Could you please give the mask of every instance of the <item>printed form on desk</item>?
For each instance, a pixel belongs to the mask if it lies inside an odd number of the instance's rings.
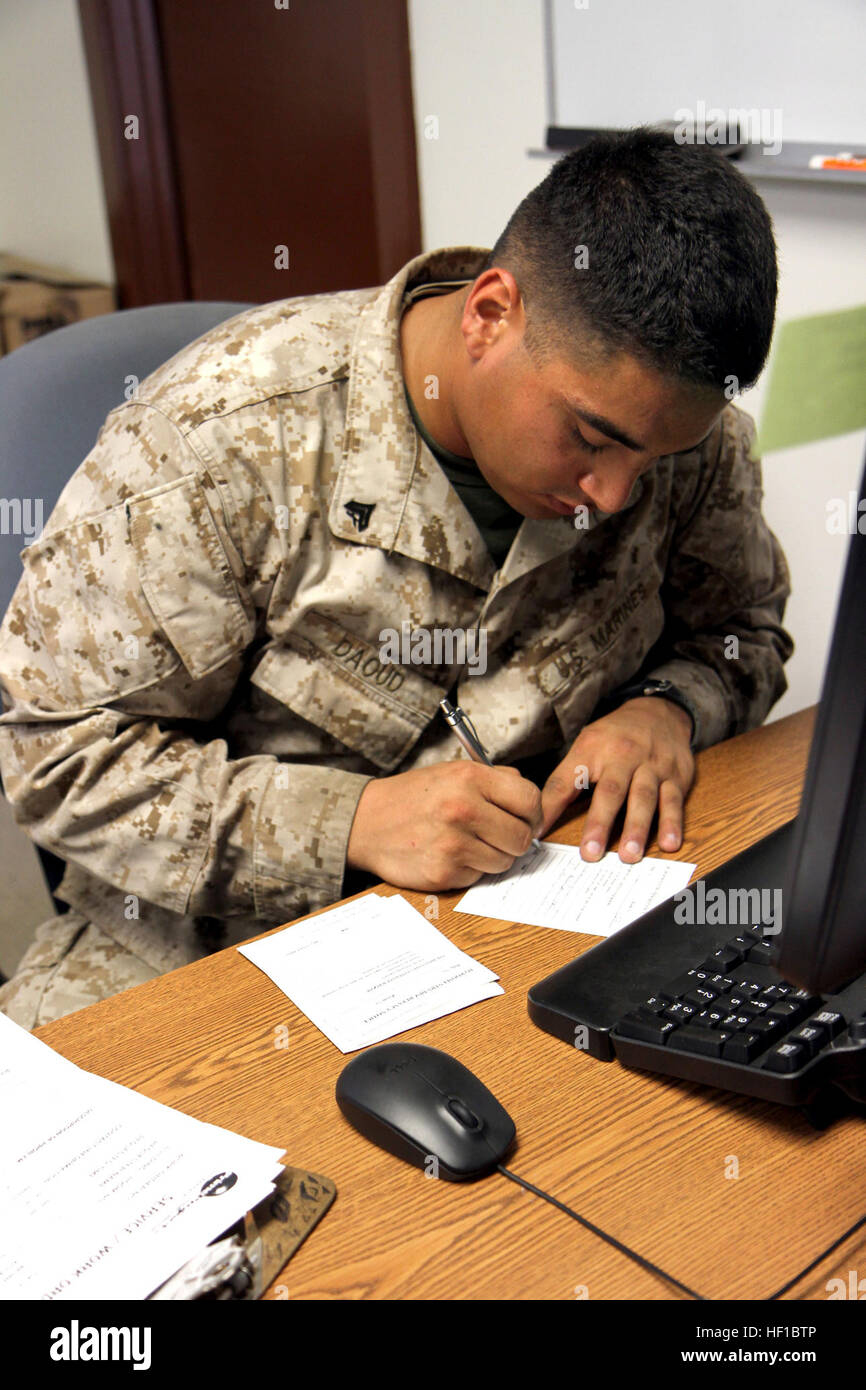
[[[501,920],[607,937],[684,888],[696,868],[695,864],[645,857],[636,864],[624,864],[615,852],[608,852],[599,862],[584,862],[577,847],[546,843],[528,852],[504,873],[484,877],[464,894],[454,910]]]
[[[344,1054],[363,1048],[484,999],[504,993],[496,975],[455,946],[403,897],[369,894],[281,930],[261,940],[236,949],[263,971]]]
[[[4,1223],[0,1239],[0,1300],[144,1299],[271,1192],[284,1151],[186,1115],[134,1091],[79,1068],[0,1013],[0,1207]]]

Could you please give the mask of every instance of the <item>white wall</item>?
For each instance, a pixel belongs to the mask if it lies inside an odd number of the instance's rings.
[[[842,498],[860,486],[866,433],[860,432],[770,453],[763,460],[766,517],[785,548],[792,577],[792,592],[785,619],[797,646],[786,668],[790,688],[773,712],[774,718],[813,703],[818,697],[847,547],[847,538],[827,534],[826,503],[829,498]],[[778,321],[866,304],[866,257],[863,240],[866,223],[866,188],[834,188],[764,181],[756,184],[774,220],[781,270]],[[741,405],[759,420],[769,374],[765,372],[755,388],[741,397]]]
[[[76,0],[2,0],[0,7],[0,249],[44,262],[102,281],[113,282],[114,272]]]
[[[408,0],[425,249],[450,244],[492,245],[516,205],[547,173],[552,161],[527,154],[542,147],[548,116],[542,0]],[[769,454],[764,461],[765,515],[783,544],[791,568],[793,590],[785,619],[798,647],[786,668],[790,688],[771,714],[773,719],[813,703],[818,697],[845,552],[845,539],[826,534],[825,501],[857,488],[863,463],[864,433]],[[778,320],[866,303],[866,190],[761,182],[757,184],[774,221],[780,256],[781,282]],[[759,420],[764,380],[739,403]],[[652,52],[641,52],[629,60],[652,64]],[[438,118],[438,138],[431,138],[430,116]],[[622,64],[623,52],[611,55],[610,63]],[[632,0],[643,9],[647,0]]]
[[[0,249],[102,281],[113,282],[114,272],[76,0],[0,0]],[[14,822],[8,805],[0,798],[0,882],[15,886],[0,893],[0,971],[12,975],[38,924],[54,914],[34,844]]]

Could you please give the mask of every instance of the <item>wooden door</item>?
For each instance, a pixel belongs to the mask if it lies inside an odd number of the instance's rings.
[[[420,250],[420,222],[406,0],[253,0],[79,0],[122,308],[179,299],[265,301],[284,297],[381,283]]]

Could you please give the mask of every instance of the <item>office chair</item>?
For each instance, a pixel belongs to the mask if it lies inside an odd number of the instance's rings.
[[[27,343],[0,360],[0,483],[3,504],[0,527],[0,614],[5,613],[22,572],[19,554],[28,537],[8,533],[17,516],[34,520],[23,506],[24,499],[42,502],[42,523],[46,523],[67,480],[90,450],[109,411],[124,400],[127,376],[134,375],[141,381],[176,352],[219,323],[252,305],[227,302],[184,302],[131,309],[80,321]],[[63,860],[36,846],[57,913],[65,912],[68,906],[52,896],[65,868]]]

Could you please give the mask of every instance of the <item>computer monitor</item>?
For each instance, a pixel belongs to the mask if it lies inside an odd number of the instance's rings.
[[[776,967],[786,979],[817,994],[827,993],[866,971],[866,465],[855,509],[849,511],[850,542],[799,814],[794,828],[787,877],[782,896],[782,923]]]

